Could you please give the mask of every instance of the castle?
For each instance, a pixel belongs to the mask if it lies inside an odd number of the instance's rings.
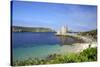
[[[62,26],[60,30],[58,32],[57,30],[57,35],[66,35],[66,34],[68,31],[68,27],[66,26]]]

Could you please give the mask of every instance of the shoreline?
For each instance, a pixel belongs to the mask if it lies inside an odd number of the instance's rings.
[[[48,64],[53,64],[66,63],[75,63],[84,62],[88,62],[97,61],[97,47],[92,47],[90,48],[85,49],[81,52],[75,53],[69,53],[64,55],[54,54],[48,55],[45,59],[41,59],[35,58],[36,59],[31,58],[31,57],[25,60],[20,60],[22,61],[18,60],[14,62],[13,61],[13,66],[18,66],[31,65],[35,65]]]
[[[71,45],[81,45],[75,49],[74,48],[75,52],[75,53],[73,51],[73,55],[74,54],[78,54],[82,52],[86,49],[90,48],[94,48],[97,47],[97,42],[92,40],[91,38],[83,36],[77,35],[74,36],[77,37],[80,39],[84,40],[86,43],[74,43]],[[28,62],[26,61],[29,60],[28,61],[34,60],[32,61],[39,61],[37,60],[41,61],[41,60],[37,58],[35,59],[34,59],[30,57],[30,58],[27,59],[27,60],[26,60],[22,60],[22,61],[18,60],[12,63],[17,63],[17,61],[20,62],[25,62],[23,61]],[[61,54],[51,54],[46,57],[52,56],[49,58],[54,57],[52,58],[56,57],[53,55],[59,56],[57,55],[64,56]],[[42,59],[46,61],[48,59]],[[67,53],[70,54],[71,54],[72,53]],[[72,35],[72,37],[73,37],[73,36]],[[92,46],[89,46],[90,45]],[[72,55],[70,55],[70,56],[71,56]],[[33,65],[34,65],[34,64],[33,63]]]
[[[85,43],[75,43],[71,45],[80,45],[80,46],[76,52],[75,53],[81,52],[86,49],[89,48],[97,47],[97,41],[93,41],[96,39],[91,38],[93,37],[79,35],[77,34],[66,34],[62,35],[56,34],[56,36],[70,36],[78,38],[83,40]]]
[[[97,47],[97,41],[93,41],[93,39],[89,37],[79,35],[75,35],[73,36],[78,37],[86,42],[87,43],[76,43],[72,45],[80,45],[82,46],[78,48],[80,49],[75,52],[81,52],[86,49],[88,48],[92,48]]]
[[[76,43],[72,45],[79,45],[82,46],[78,48],[75,53],[81,52],[86,49],[88,48],[92,48],[97,47],[97,42],[92,42],[91,45],[91,47],[89,47],[89,43]]]

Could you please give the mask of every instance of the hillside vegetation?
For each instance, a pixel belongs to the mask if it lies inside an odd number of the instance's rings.
[[[95,30],[93,30],[85,32],[80,32],[79,35],[86,36],[88,36],[92,38],[97,39],[97,29]]]
[[[79,53],[72,53],[65,55],[58,55],[56,54],[50,55],[46,58],[41,60],[37,59],[38,58],[34,59],[30,58],[26,60],[20,61],[19,60],[13,63],[14,66],[20,66],[29,65],[33,65],[46,64],[56,64],[60,63],[58,64],[63,63],[72,63],[85,62],[97,61],[97,48],[96,47],[94,48],[88,48]]]
[[[54,32],[52,29],[48,28],[36,27],[26,27],[16,26],[12,26],[12,32]]]

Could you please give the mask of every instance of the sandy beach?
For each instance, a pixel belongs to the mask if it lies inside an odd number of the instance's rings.
[[[84,40],[86,43],[76,43],[72,45],[78,45],[79,46],[77,50],[76,51],[76,52],[80,52],[84,50],[85,49],[89,48],[90,47],[97,47],[97,42],[95,41],[93,41],[93,39],[89,37],[77,35],[73,35],[73,36],[78,37]]]

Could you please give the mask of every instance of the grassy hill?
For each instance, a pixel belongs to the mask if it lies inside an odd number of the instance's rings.
[[[12,26],[12,32],[55,32],[53,30],[49,28],[37,27],[28,27],[16,26]]]

